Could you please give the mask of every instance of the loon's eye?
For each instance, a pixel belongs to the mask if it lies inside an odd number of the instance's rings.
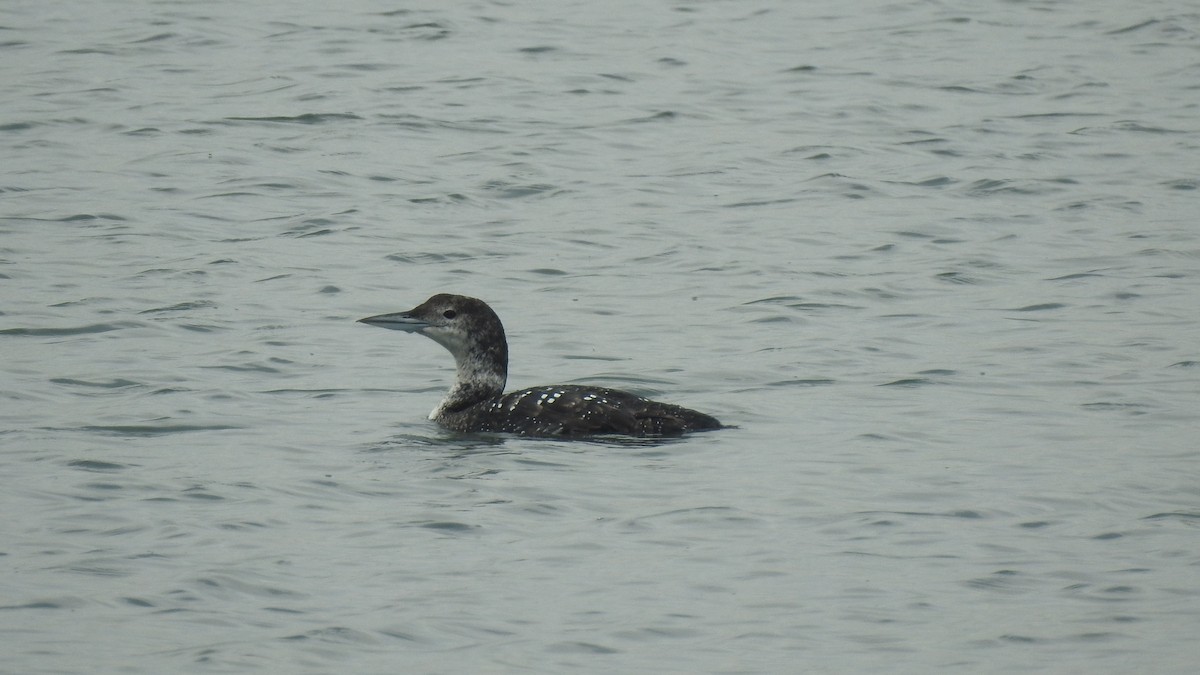
[[[451,319],[455,318],[456,314],[455,310],[451,309],[448,309],[443,312],[443,316],[447,319]]]

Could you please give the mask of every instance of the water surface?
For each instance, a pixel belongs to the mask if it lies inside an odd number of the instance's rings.
[[[10,3],[0,20],[0,140],[5,168],[0,177],[0,469],[7,478],[0,529],[0,639],[12,672],[914,672],[1191,672],[1197,660],[1200,494],[1195,435],[1200,396],[1197,73],[1200,13],[1166,2],[868,3],[702,2],[387,4]],[[738,428],[659,444],[577,443],[453,436],[425,420],[451,376],[451,360],[434,342],[354,324],[360,316],[410,308],[438,290],[484,297],[507,323],[512,353],[511,387],[578,381],[618,386],[713,413]]]

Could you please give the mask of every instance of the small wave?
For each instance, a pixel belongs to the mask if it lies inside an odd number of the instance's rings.
[[[117,322],[115,323],[103,323],[69,327],[55,328],[13,328],[0,330],[0,335],[42,337],[58,337],[101,333],[139,326],[140,324],[129,322]]]
[[[236,429],[241,428],[236,426],[216,424],[208,425],[197,425],[178,424],[174,425],[87,425],[79,428],[80,431],[127,436],[152,437],[180,433],[185,433],[201,431],[218,431]]]

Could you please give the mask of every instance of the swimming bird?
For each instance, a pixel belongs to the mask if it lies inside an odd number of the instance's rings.
[[[374,326],[424,335],[446,348],[456,360],[456,378],[447,395],[428,417],[447,429],[462,432],[498,432],[529,436],[578,437],[612,434],[642,437],[668,436],[723,427],[714,417],[676,405],[654,401],[634,394],[610,388],[581,385],[553,385],[532,387],[505,394],[509,353],[504,330],[498,315],[481,299],[444,293],[436,294],[412,310],[366,317],[358,321]]]

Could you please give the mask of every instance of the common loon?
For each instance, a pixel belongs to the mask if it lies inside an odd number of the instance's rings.
[[[555,436],[578,437],[613,434],[642,437],[678,435],[687,432],[722,428],[720,422],[711,416],[676,405],[661,403],[615,389],[576,385],[537,386],[504,395],[509,352],[502,323],[494,311],[481,300],[460,295],[436,294],[412,310],[363,318],[359,321],[373,326],[422,334],[441,344],[454,356],[457,368],[456,381],[429,418],[447,429],[463,432],[501,432],[529,436]]]

